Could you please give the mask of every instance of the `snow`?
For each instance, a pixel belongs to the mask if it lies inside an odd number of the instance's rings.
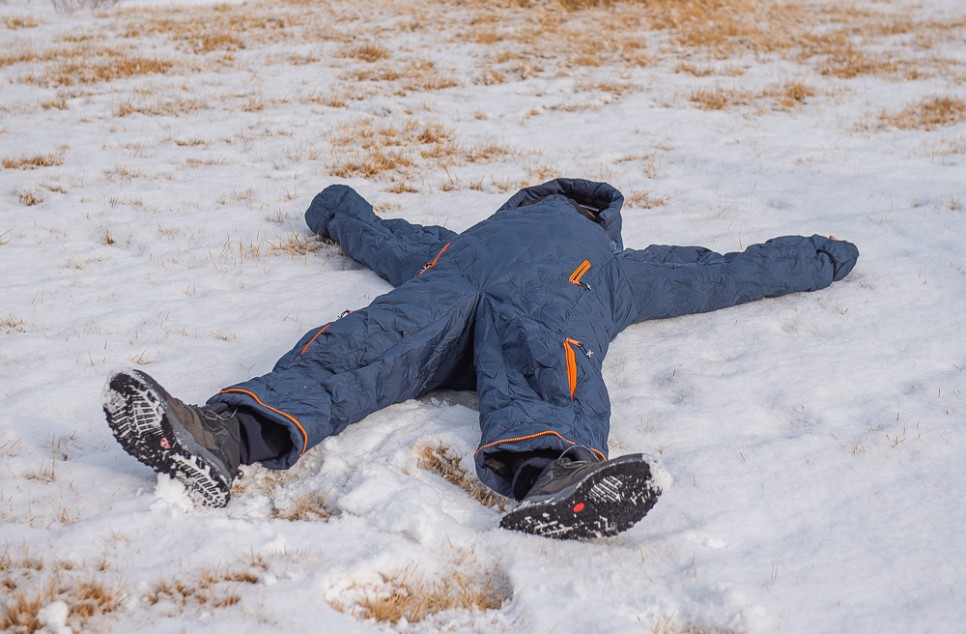
[[[142,1],[60,13],[44,1],[8,0],[0,10],[0,161],[0,245],[0,620],[22,599],[35,600],[33,623],[44,631],[325,631],[862,632],[959,632],[966,614],[966,442],[961,431],[966,412],[966,264],[966,121],[908,129],[879,125],[880,117],[938,96],[966,101],[966,14],[958,0],[895,3],[914,20],[949,23],[953,33],[922,50],[901,34],[874,44],[898,54],[948,60],[942,70],[912,77],[863,74],[849,79],[823,75],[813,63],[745,54],[722,59],[681,56],[723,72],[709,78],[678,71],[667,31],[641,32],[654,63],[567,67],[546,52],[521,61],[534,69],[483,84],[487,43],[460,36],[474,4],[374,3],[370,6]],[[312,245],[300,215],[316,192],[335,181],[355,186],[383,215],[462,230],[491,214],[519,187],[560,176],[607,180],[626,194],[624,245],[697,244],[729,252],[781,234],[833,234],[857,243],[862,255],[851,276],[827,289],[628,328],[613,344],[604,365],[613,407],[611,454],[653,453],[674,482],[643,522],[617,537],[585,543],[544,540],[499,530],[499,513],[419,465],[419,448],[442,445],[469,467],[480,436],[472,397],[440,393],[389,407],[319,445],[287,473],[249,466],[226,509],[196,509],[177,482],[158,476],[120,450],[103,419],[99,394],[112,367],[137,365],[187,402],[202,402],[219,388],[265,372],[303,333],[367,303],[390,287],[329,245],[294,256],[284,248],[296,237]],[[335,138],[369,116],[375,126],[442,125],[459,146],[441,158],[412,153],[413,166],[367,177],[333,175],[351,151]],[[413,623],[365,620],[357,602],[386,595],[401,581],[430,583],[457,577],[489,580],[506,601],[490,609],[450,609]],[[168,71],[71,85],[29,79],[57,67],[59,57],[10,62],[12,56],[88,46],[176,62]],[[302,37],[262,36],[257,24],[234,27],[245,47],[203,51],[194,39],[137,28],[193,10],[283,18]],[[438,90],[351,78],[378,65],[353,58],[346,47],[376,43],[402,63],[427,59],[455,84]],[[755,93],[784,80],[802,80],[815,94],[787,111],[764,99],[719,110],[704,110],[688,98],[696,89],[739,89]],[[325,512],[284,518],[313,496],[325,498]],[[488,161],[471,161],[460,153],[493,144],[505,150]],[[28,169],[12,165],[20,158],[50,155],[49,165]],[[581,89],[588,82],[629,84],[626,92]],[[665,203],[649,209],[632,196],[645,193]],[[886,12],[880,3],[858,0],[858,8]],[[390,191],[404,180],[415,192]]]

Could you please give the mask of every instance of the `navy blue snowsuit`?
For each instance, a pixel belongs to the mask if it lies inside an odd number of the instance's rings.
[[[859,255],[855,245],[822,237],[781,237],[725,256],[699,247],[650,246],[642,250],[624,249],[620,235],[622,195],[610,185],[583,180],[561,179],[519,191],[492,216],[460,234],[438,226],[418,226],[400,219],[380,220],[367,202],[348,186],[331,186],[316,196],[305,216],[311,231],[338,242],[346,255],[368,267],[396,287],[362,309],[307,333],[270,373],[224,390],[210,400],[253,409],[265,418],[288,427],[294,447],[287,455],[263,463],[272,468],[289,468],[309,448],[377,410],[441,387],[473,386],[478,391],[482,438],[475,458],[479,479],[501,494],[509,495],[512,475],[498,458],[506,453],[564,449],[578,443],[606,457],[610,407],[601,367],[610,342],[627,326],[645,320],[708,311],[766,297],[824,288],[849,273]]]

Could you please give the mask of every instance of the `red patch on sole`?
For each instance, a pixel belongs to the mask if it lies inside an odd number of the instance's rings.
[[[585,509],[585,505],[583,502],[579,502],[572,509],[574,513],[579,513]]]
[[[166,450],[170,450],[171,446],[167,438],[162,437],[160,440],[160,444],[162,448]]]

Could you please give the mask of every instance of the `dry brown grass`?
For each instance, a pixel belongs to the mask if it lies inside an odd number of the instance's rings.
[[[707,110],[720,110],[731,107],[748,105],[752,102],[754,95],[749,91],[735,87],[723,87],[720,86],[708,89],[700,89],[692,92],[689,98],[691,102],[695,103],[701,108]]]
[[[341,54],[342,57],[360,60],[368,63],[372,63],[390,58],[390,51],[381,45],[371,44],[356,45],[346,48]]]
[[[187,606],[195,605],[210,608],[226,608],[240,603],[241,599],[237,591],[244,584],[255,584],[259,582],[259,573],[269,568],[262,556],[254,555],[250,564],[237,568],[207,568],[195,575],[179,575],[177,579],[157,581],[146,594],[145,599],[149,605],[163,605],[172,609],[174,614],[178,614]]]
[[[462,165],[486,163],[520,156],[518,150],[496,143],[461,144],[452,128],[436,122],[410,117],[400,121],[381,121],[368,116],[340,124],[332,128],[326,136],[331,148],[328,168],[331,174],[341,178],[358,177],[387,180],[390,184],[388,191],[399,193],[419,191],[414,184],[423,173],[448,174],[450,169]],[[446,190],[451,190],[458,180],[450,174],[449,185],[441,185]],[[472,183],[480,183],[483,178],[474,178]]]
[[[20,204],[28,207],[37,205],[43,202],[43,196],[35,190],[24,190],[19,193],[18,197]]]
[[[41,557],[32,556],[27,549],[15,557],[8,550],[0,555],[0,588],[3,592],[3,600],[0,604],[0,632],[37,632],[44,626],[39,619],[39,611],[54,601],[63,601],[68,606],[67,625],[75,631],[90,631],[95,628],[92,619],[114,612],[121,606],[124,596],[122,587],[117,583],[104,581],[103,577],[111,572],[106,562],[102,561],[93,567],[85,565],[79,568],[70,562],[56,560],[48,561]]]
[[[291,40],[295,35],[292,27],[312,17],[306,11],[298,12],[280,10],[273,4],[247,3],[243,5],[218,4],[205,6],[185,7],[178,11],[140,7],[133,9],[122,9],[116,12],[116,19],[124,25],[123,37],[139,41],[151,36],[160,36],[173,40],[182,51],[197,55],[219,54],[226,55],[252,46]],[[326,7],[320,6],[318,10],[324,14]]]
[[[115,116],[124,117],[136,114],[150,116],[165,116],[178,117],[210,108],[207,100],[188,97],[164,96],[144,97],[136,96],[131,99],[120,103],[114,109]]]
[[[950,97],[931,97],[895,113],[882,113],[879,117],[879,127],[891,127],[903,130],[919,129],[928,131],[943,126],[951,125],[966,121],[966,101]]]
[[[281,507],[275,507],[270,517],[290,521],[327,521],[338,514],[327,506],[327,494],[311,491],[293,497],[288,503]]]
[[[368,178],[386,176],[405,179],[417,164],[426,164],[428,159],[439,162],[456,156],[457,150],[454,131],[439,124],[422,122],[416,119],[409,119],[400,125],[391,122],[379,123],[370,118],[363,118],[336,127],[330,134],[329,139],[335,158],[329,165],[332,175],[342,178],[357,176]]]
[[[410,623],[416,623],[447,610],[472,610],[477,611],[499,609],[511,597],[507,581],[492,570],[475,569],[468,572],[456,570],[449,577],[430,580],[417,577],[410,571],[387,578],[385,587],[371,593],[367,592],[351,606],[333,602],[333,608],[343,612],[350,611],[362,618],[395,624],[404,620]]]
[[[665,206],[669,203],[667,197],[658,197],[654,196],[649,192],[636,192],[632,191],[625,201],[627,207],[631,209],[651,209]]]
[[[471,498],[486,506],[502,511],[506,509],[509,500],[497,494],[465,470],[462,466],[461,459],[445,447],[437,445],[421,447],[418,451],[417,462],[418,467],[436,474],[468,493]]]
[[[316,253],[324,250],[327,245],[333,244],[332,241],[325,239],[315,235],[308,235],[300,232],[296,232],[286,237],[281,237],[269,242],[272,253],[277,254],[283,254],[295,257],[302,257],[306,255]]]
[[[760,107],[770,102],[773,107],[782,110],[790,110],[803,106],[807,98],[815,95],[814,89],[800,82],[790,81],[774,85],[764,90],[756,92],[733,86],[729,87],[717,86],[707,89],[700,89],[691,93],[689,100],[705,110],[721,110],[729,108],[749,106],[755,105]]]
[[[389,84],[385,90],[396,96],[406,96],[410,94],[442,90],[458,86],[459,82],[455,76],[440,70],[432,60],[418,58],[369,64],[364,67],[351,70],[342,75],[341,79],[353,82],[382,82]]]
[[[0,328],[7,334],[18,333],[22,333],[26,331],[26,321],[21,317],[13,315],[8,315],[8,316],[0,319]]]
[[[3,19],[3,24],[6,29],[13,30],[35,28],[41,24],[39,20],[33,16],[26,15],[28,16],[8,16]]]
[[[788,110],[796,108],[805,104],[806,99],[815,95],[815,90],[809,86],[801,82],[795,81],[787,81],[772,87],[764,92],[764,95],[772,98],[780,108]]]
[[[93,84],[152,74],[162,74],[173,68],[173,61],[143,56],[129,49],[103,46],[85,40],[78,43],[71,43],[41,51],[23,47],[18,51],[0,56],[0,67],[16,64],[29,63],[34,65],[30,72],[20,77],[18,81],[50,87],[61,87]]]
[[[62,153],[48,153],[44,154],[22,155],[15,158],[3,158],[0,163],[4,169],[13,169],[28,170],[46,167],[59,166],[63,164],[64,158]]]
[[[956,39],[966,26],[964,17],[943,22],[892,11],[889,7],[860,9],[850,5],[828,4],[818,5],[791,0],[643,0],[620,2],[597,0],[563,0],[538,4],[527,2],[485,2],[478,0],[469,3],[489,19],[471,19],[462,38],[472,41],[474,31],[501,35],[475,40],[491,47],[484,84],[505,81],[503,64],[512,59],[521,62],[534,53],[545,58],[552,56],[561,60],[562,75],[571,67],[604,65],[636,67],[672,60],[679,71],[701,76],[742,74],[738,65],[701,64],[696,61],[753,59],[760,62],[770,57],[810,65],[826,75],[846,79],[872,74],[900,79],[946,74],[959,63],[924,53],[943,42]],[[503,26],[523,17],[540,28],[540,41],[529,39],[529,32],[517,33]],[[583,28],[588,20],[596,24],[594,29]]]

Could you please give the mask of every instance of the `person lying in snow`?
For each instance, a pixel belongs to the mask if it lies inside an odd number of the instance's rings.
[[[638,453],[607,460],[610,406],[601,366],[611,340],[626,327],[641,321],[709,311],[767,297],[824,288],[850,273],[859,255],[855,244],[824,237],[780,237],[725,256],[700,247],[650,246],[641,250],[623,249],[621,231],[622,194],[608,184],[575,179],[560,179],[518,191],[492,216],[460,234],[439,226],[419,226],[400,219],[380,220],[366,201],[348,186],[330,186],[315,197],[305,215],[310,230],[339,244],[347,256],[370,268],[395,287],[365,307],[307,333],[267,374],[221,390],[203,406],[183,404],[142,371],[126,370],[112,374],[104,391],[104,411],[121,447],[141,462],[184,483],[191,498],[211,508],[227,505],[238,465],[258,463],[274,469],[288,469],[310,448],[379,409],[441,388],[474,389],[479,393],[481,439],[474,461],[479,479],[500,494],[521,501],[501,522],[502,527],[557,538],[585,538],[617,534],[635,524],[650,510],[660,492],[646,457]]]

